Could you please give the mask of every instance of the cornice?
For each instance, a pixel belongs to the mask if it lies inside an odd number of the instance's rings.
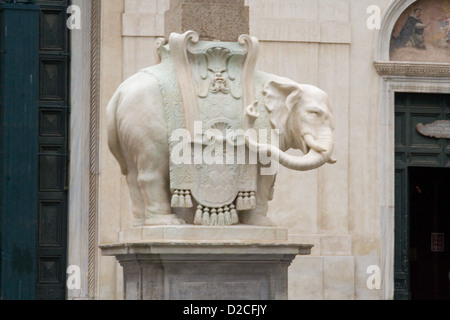
[[[379,75],[386,76],[397,76],[420,77],[450,77],[450,63],[424,63],[402,62],[379,62],[374,62],[374,66]]]

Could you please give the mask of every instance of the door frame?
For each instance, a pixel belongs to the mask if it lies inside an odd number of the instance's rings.
[[[382,270],[383,276],[382,295],[383,299],[393,299],[394,295],[394,274],[395,244],[395,138],[395,92],[419,93],[450,94],[450,88],[448,85],[448,78],[436,77],[417,77],[395,76],[383,76],[381,79],[380,140],[380,165],[379,169],[380,175],[380,217],[382,257]]]
[[[67,300],[82,300],[95,299],[98,295],[98,258],[99,254],[98,243],[98,220],[99,156],[100,83],[100,40],[101,0],[72,0],[72,4],[80,7],[81,29],[71,29],[71,97],[70,154],[71,160],[70,165],[68,223],[68,266],[75,266],[79,268],[81,281],[80,288],[67,289]]]
[[[446,149],[443,149],[444,141],[440,139],[427,138],[421,142],[417,141],[418,138],[423,139],[422,135],[416,130],[415,125],[418,121],[423,122],[430,122],[439,119],[449,112],[444,113],[441,104],[445,103],[446,110],[448,110],[448,105],[447,100],[450,95],[444,94],[431,94],[432,97],[419,98],[422,102],[418,105],[405,102],[395,105],[395,113],[402,119],[395,123],[401,126],[395,129],[397,135],[401,135],[395,137],[396,143],[395,194],[396,198],[395,213],[395,261],[394,265],[395,287],[396,290],[394,298],[403,300],[407,299],[411,299],[411,271],[410,267],[411,223],[410,172],[415,167],[431,169],[448,168],[447,164]],[[425,99],[437,99],[438,104],[437,108],[429,109],[425,107],[424,103]],[[436,149],[433,153],[433,157],[423,159],[418,155],[428,156],[431,148]],[[405,97],[418,94],[409,92],[404,95],[404,99],[409,100]],[[418,93],[422,97],[430,94]],[[418,119],[422,116],[429,119]],[[395,92],[396,101],[398,93],[400,92]]]

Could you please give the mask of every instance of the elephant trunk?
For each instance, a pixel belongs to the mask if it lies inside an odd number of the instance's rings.
[[[250,137],[247,137],[246,142],[248,147],[255,152],[264,152],[273,159],[277,159],[281,165],[289,169],[300,171],[312,170],[318,168],[327,163],[333,164],[337,161],[331,158],[334,147],[333,137],[330,129],[329,131],[322,134],[315,139],[310,136],[305,141],[309,149],[308,153],[302,156],[293,156],[286,153],[274,146],[269,144],[260,144]]]

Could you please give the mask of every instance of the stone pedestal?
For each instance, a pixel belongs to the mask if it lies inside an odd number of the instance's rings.
[[[310,254],[312,245],[288,242],[286,230],[278,228],[269,228],[238,226],[234,227],[217,227],[211,228],[188,226],[178,227],[146,227],[127,230],[123,233],[124,242],[101,246],[103,255],[116,257],[123,266],[125,300],[283,300],[287,299],[288,281],[288,267],[296,256]],[[204,241],[205,231],[211,239]]]
[[[168,40],[171,32],[181,33],[180,34],[190,30],[194,30],[198,33],[201,40],[215,40],[228,41],[232,42],[237,41],[238,37],[243,34],[249,34],[249,7],[245,6],[244,0],[171,0],[170,8],[165,14],[165,36]]]

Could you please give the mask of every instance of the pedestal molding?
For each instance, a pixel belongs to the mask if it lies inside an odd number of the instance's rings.
[[[205,240],[201,241],[165,240],[160,241],[145,241],[128,243],[106,244],[100,246],[104,256],[113,256],[129,254],[194,254],[211,254],[211,250],[220,250],[220,254],[258,254],[264,252],[267,254],[279,254],[310,255],[313,244],[302,244],[284,241],[283,242],[245,241],[211,241]],[[191,250],[187,253],[186,248]]]

